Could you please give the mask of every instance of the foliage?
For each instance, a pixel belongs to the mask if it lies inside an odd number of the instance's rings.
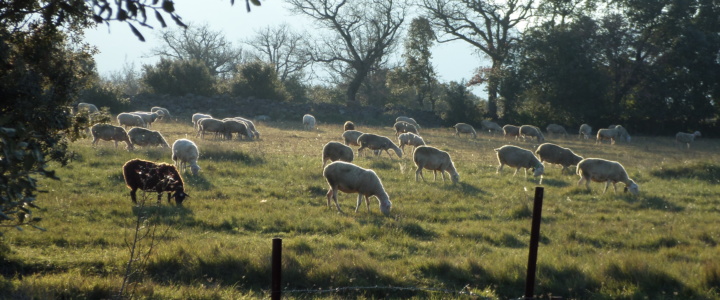
[[[464,83],[451,82],[444,86],[444,95],[441,96],[441,100],[447,103],[448,107],[447,111],[443,112],[442,118],[447,125],[453,125],[460,122],[478,126],[484,114],[480,104],[472,98]]]
[[[272,65],[259,61],[253,61],[238,66],[238,70],[230,82],[230,94],[243,97],[255,97],[261,99],[266,99],[274,101],[289,101],[290,95],[286,90],[284,86],[280,81]]]
[[[108,113],[115,115],[119,113],[129,111],[130,109],[130,100],[122,91],[120,86],[114,85],[108,82],[104,82],[99,80],[93,80],[91,84],[88,88],[82,90],[78,99],[79,102],[91,103],[95,105],[99,108],[107,107],[109,109]]]
[[[215,93],[215,85],[216,79],[211,73],[204,63],[196,60],[171,60],[162,58],[156,65],[144,65],[143,70],[142,83],[152,92],[158,94],[166,94],[178,96],[189,94],[203,95],[207,96]]]

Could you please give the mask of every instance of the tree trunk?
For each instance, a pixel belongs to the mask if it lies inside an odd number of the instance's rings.
[[[488,76],[488,84],[487,88],[488,96],[488,117],[492,120],[498,120],[499,116],[497,109],[498,110],[497,100],[498,96],[500,79],[500,73],[499,71],[502,65],[502,61],[498,60],[493,60],[492,65],[492,70]]]
[[[363,81],[367,75],[367,71],[357,70],[355,77],[351,80],[348,86],[346,93],[347,101],[346,106],[360,106],[359,102],[356,98],[358,92],[361,86]]]

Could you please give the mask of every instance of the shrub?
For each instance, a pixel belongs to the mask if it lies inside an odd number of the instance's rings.
[[[290,95],[278,78],[277,74],[272,65],[259,61],[255,61],[238,66],[238,71],[231,81],[229,89],[231,94],[235,96],[246,97],[253,97],[261,99],[266,99],[278,101],[289,101]]]
[[[215,77],[211,74],[209,70],[202,62],[195,60],[174,60],[162,59],[155,66],[147,65],[143,66],[142,82],[149,91],[158,94],[166,94],[178,96],[189,94],[208,96],[215,93]]]

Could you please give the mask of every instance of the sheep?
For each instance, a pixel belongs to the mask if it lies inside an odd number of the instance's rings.
[[[260,139],[260,133],[257,131],[255,126],[253,122],[248,119],[241,117],[235,117],[233,118],[239,121],[245,122],[246,125],[248,129],[252,132],[252,136],[251,139],[253,138]]]
[[[509,136],[512,137],[518,138],[520,134],[520,128],[519,126],[511,125],[507,124],[509,125],[505,125],[502,127],[504,134],[503,140],[504,139]]]
[[[170,118],[171,116],[171,115],[168,109],[156,106],[151,108],[150,112],[157,113],[160,119]]]
[[[395,121],[398,122],[406,122],[412,124],[416,129],[420,129],[421,127],[416,121],[415,119],[409,117],[401,116],[399,117],[397,117]]]
[[[454,127],[456,131],[454,135],[459,136],[460,133],[464,133],[471,134],[475,139],[477,135],[475,129],[471,125],[464,123],[458,123],[453,126]]]
[[[500,164],[496,172],[499,173],[506,164],[511,167],[517,168],[513,176],[516,175],[520,168],[525,168],[525,176],[527,179],[527,170],[528,168],[532,169],[534,177],[541,176],[544,172],[544,166],[540,160],[529,150],[510,145],[506,145],[493,150],[497,151],[497,157]]]
[[[114,141],[115,147],[116,149],[119,141],[125,142],[128,150],[133,150],[134,146],[130,140],[126,131],[123,127],[115,126],[108,124],[96,124],[91,127],[91,131],[93,138],[92,145],[94,146],[99,140]]]
[[[488,131],[494,135],[495,132],[499,132],[497,133],[503,132],[503,128],[498,125],[497,123],[487,120],[482,120],[481,122],[481,126],[484,131]]]
[[[390,155],[389,149],[395,150],[394,151],[398,157],[398,158],[402,158],[402,150],[387,137],[368,133],[364,133],[358,137],[358,143],[360,144],[360,148],[358,149],[358,153],[364,149],[368,148],[372,150],[379,150],[376,155],[381,154],[381,151],[384,150]]]
[[[168,192],[168,203],[170,203],[170,198],[174,198],[176,205],[181,206],[185,198],[190,196],[184,192],[183,181],[175,166],[163,163],[157,163],[138,159],[135,159],[127,161],[122,167],[124,179],[127,186],[131,190],[130,195],[133,203],[137,205],[136,194],[138,189],[149,192],[158,192],[158,204],[160,203],[163,192]]]
[[[630,137],[625,129],[621,125],[617,125],[615,128],[611,129],[602,128],[598,130],[596,137],[596,144],[600,143],[604,140],[609,139],[613,146],[618,138],[624,139],[629,142],[630,141]]]
[[[302,121],[303,123],[304,129],[309,130],[314,130],[316,125],[316,121],[315,117],[309,114],[305,114],[303,117]]]
[[[227,132],[231,138],[233,133],[237,133],[238,140],[241,140],[241,137],[244,136],[248,139],[253,139],[253,133],[249,129],[247,123],[238,120],[233,118],[227,118],[223,120],[224,124]]]
[[[403,151],[404,153],[404,146],[406,145],[410,145],[414,147],[415,148],[419,146],[423,146],[426,145],[425,142],[422,137],[413,133],[407,132],[409,133],[404,133],[399,135],[398,138],[399,146]]]
[[[607,191],[609,185],[612,181],[615,192],[617,192],[616,185],[617,182],[623,182],[626,186],[624,191],[629,191],[636,196],[639,192],[639,186],[634,181],[630,179],[624,167],[619,162],[596,158],[586,158],[578,163],[576,172],[581,178],[577,184],[580,185],[585,179],[587,189],[590,190],[590,181],[601,182],[606,182],[603,194]]]
[[[344,127],[344,131],[353,130],[355,130],[355,124],[351,121],[346,121],[344,124],[343,129]]]
[[[358,139],[358,138],[364,133],[359,131],[353,130],[348,130],[344,132],[343,133],[342,135],[345,145],[351,146],[350,145],[356,146],[360,146]]]
[[[173,143],[172,148],[172,159],[175,163],[175,166],[179,168],[182,172],[186,169],[188,164],[190,165],[191,171],[194,176],[196,176],[201,168],[197,163],[199,156],[199,151],[197,145],[193,141],[186,139],[178,139]]]
[[[631,138],[629,134],[625,128],[623,126],[619,125],[615,125],[615,129],[619,132],[619,137],[627,142],[631,142]]]
[[[529,125],[524,125],[520,126],[520,134],[523,138],[524,140],[528,137],[536,137],[538,142],[541,143],[545,140],[544,136],[539,128],[535,126]]]
[[[136,127],[127,132],[131,142],[135,145],[140,146],[158,146],[158,145],[162,148],[170,148],[170,146],[160,132],[147,129],[143,128]]]
[[[546,128],[546,130],[548,134],[549,135],[553,134],[554,135],[563,135],[566,139],[568,135],[568,134],[566,130],[563,126],[556,124],[549,124]]]
[[[692,143],[696,137],[700,137],[701,135],[702,134],[698,131],[693,132],[695,133],[690,134],[688,133],[678,132],[675,137],[675,142],[678,143],[686,143],[688,150],[690,147],[690,143]]]
[[[418,134],[417,126],[416,128],[413,124],[403,121],[399,121],[401,122],[397,122],[392,126],[395,130],[395,135],[397,136],[402,133],[410,132],[413,133]]]
[[[550,143],[544,143],[539,146],[535,152],[540,159],[541,162],[547,162],[555,164],[559,164],[563,167],[561,171],[561,175],[569,166],[576,165],[584,158],[579,156],[569,149],[561,147],[557,145]]]
[[[582,124],[579,129],[579,138],[585,137],[584,138],[585,140],[589,139],[592,134],[592,128],[590,125],[586,124]]]
[[[204,140],[205,133],[208,132],[219,133],[223,135],[225,139],[231,139],[231,135],[225,125],[225,122],[221,120],[210,118],[204,118],[199,120],[198,121],[198,130],[196,136],[200,136]]]
[[[142,117],[128,113],[119,113],[116,118],[118,122],[119,125],[124,126],[127,130],[128,126],[133,127],[131,126],[142,127],[146,127],[146,125]]]
[[[340,160],[347,162],[352,162],[354,158],[353,149],[341,143],[332,141],[326,144],[323,148],[322,154],[323,168],[325,167],[327,161],[329,160],[332,162]]]
[[[159,115],[158,113],[151,112],[147,112],[138,111],[134,112],[129,113],[131,114],[137,115],[143,118],[143,120],[148,128],[151,127],[152,123],[156,121],[158,119]]]
[[[342,212],[338,203],[337,196],[338,190],[347,193],[358,193],[357,203],[355,212],[357,212],[362,202],[363,195],[365,199],[366,206],[369,213],[369,197],[374,196],[378,199],[381,212],[386,216],[389,216],[391,210],[392,204],[387,193],[384,188],[380,179],[373,170],[362,168],[351,163],[340,161],[336,161],[327,165],[323,171],[323,175],[330,186],[327,195],[327,206],[331,208],[331,198],[334,200],[336,207],[341,214]]]
[[[418,175],[425,181],[422,171],[424,169],[433,170],[434,180],[436,180],[436,172],[439,170],[444,182],[445,180],[444,172],[448,172],[453,183],[457,183],[459,180],[459,175],[453,163],[449,154],[436,148],[428,146],[418,146],[413,153],[413,160],[417,168],[415,176],[416,181],[418,181]]]
[[[88,114],[91,114],[99,112],[98,107],[93,104],[81,102],[77,104],[77,112],[84,111],[82,110],[87,111]]]
[[[197,129],[197,123],[200,119],[207,118],[213,118],[211,115],[207,114],[200,113],[195,113],[191,117],[194,129]]]

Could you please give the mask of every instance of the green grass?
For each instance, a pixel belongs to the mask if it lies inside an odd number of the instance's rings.
[[[326,205],[327,184],[322,176],[320,150],[329,140],[341,141],[342,124],[326,124],[312,132],[302,130],[301,124],[279,123],[256,123],[263,136],[261,141],[194,140],[190,123],[156,124],[169,142],[188,136],[200,145],[200,176],[183,173],[189,197],[182,208],[168,205],[164,196],[161,206],[155,206],[155,195],[147,195],[151,207],[133,207],[120,168],[127,159],[140,158],[172,163],[169,149],[117,150],[107,141],[92,149],[89,139],[72,144],[77,159],[65,168],[54,166],[61,181],[41,180],[43,191],[38,201],[46,232],[6,230],[1,238],[0,298],[57,298],[88,299],[111,298],[120,287],[129,252],[125,242],[130,238],[137,213],[152,212],[151,223],[158,225],[158,243],[137,278],[136,297],[154,299],[230,299],[267,297],[270,284],[271,238],[283,237],[284,287],[289,290],[323,290],[346,287],[398,287],[419,289],[353,289],[330,293],[287,293],[286,298],[455,298],[461,296],[421,289],[468,290],[485,297],[505,299],[523,296],[533,197],[538,180],[508,168],[498,175],[494,148],[510,143],[529,149],[538,145],[483,135],[476,139],[458,138],[448,129],[425,129],[420,132],[429,144],[450,153],[461,176],[459,184],[432,180],[432,173],[425,171],[426,182],[415,182],[415,168],[408,154],[403,157],[359,157],[354,163],[378,172],[393,203],[391,217],[383,217],[373,197],[369,214],[364,206],[354,213],[356,195],[339,194],[339,202],[346,214]],[[539,252],[536,294],[574,299],[720,299],[720,141],[700,138],[689,151],[674,145],[671,137],[634,137],[632,144],[600,145],[574,139],[550,139],[586,157],[598,157],[621,161],[642,190],[639,197],[611,190],[602,195],[603,184],[592,183],[590,192],[576,185],[579,176],[560,173],[560,166],[546,166],[544,209]],[[394,136],[389,127],[363,127],[361,131]]]

